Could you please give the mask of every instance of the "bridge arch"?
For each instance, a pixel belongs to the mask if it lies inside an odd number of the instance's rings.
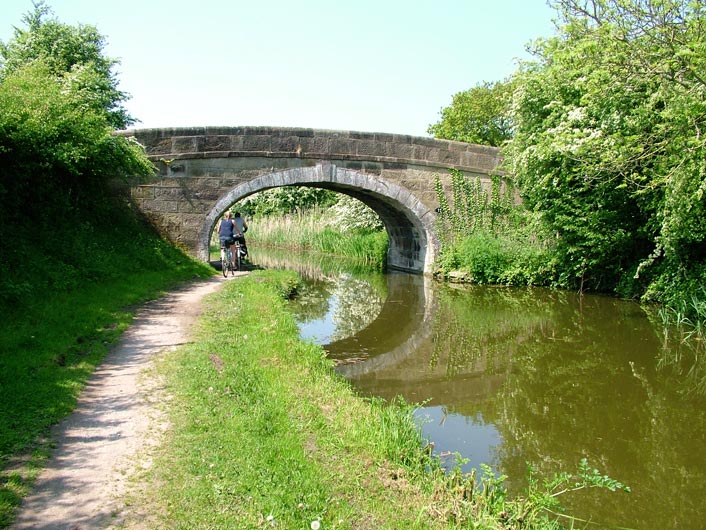
[[[221,198],[207,214],[199,231],[197,256],[206,262],[209,258],[209,246],[211,234],[216,224],[226,210],[238,201],[256,192],[283,186],[307,186],[321,188],[342,193],[354,197],[368,206],[378,214],[388,234],[389,242],[387,266],[392,269],[422,272],[428,269],[433,262],[436,251],[433,233],[434,213],[409,191],[380,177],[345,168],[339,168],[332,164],[319,164],[313,167],[295,168],[268,173],[236,186]]]
[[[393,134],[278,127],[190,127],[186,128],[143,129],[122,131],[118,134],[133,138],[143,146],[159,171],[148,181],[135,184],[129,191],[132,200],[162,235],[196,257],[207,261],[210,232],[219,216],[238,200],[258,191],[281,186],[294,185],[318,187],[345,193],[362,201],[379,214],[391,238],[387,261],[389,268],[429,273],[438,247],[434,218],[439,203],[435,181],[440,178],[442,188],[449,194],[451,187],[449,170],[454,169],[471,178],[478,177],[489,187],[491,176],[499,174],[500,156],[497,148],[450,141]]]

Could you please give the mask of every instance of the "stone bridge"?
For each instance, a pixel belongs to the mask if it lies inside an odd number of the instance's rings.
[[[138,129],[120,132],[141,142],[159,171],[154,178],[130,189],[132,198],[163,236],[180,245],[193,255],[205,261],[209,261],[209,242],[213,228],[224,212],[238,201],[254,193],[274,187],[295,185],[323,188],[346,194],[360,200],[378,213],[389,235],[388,269],[429,273],[439,246],[435,232],[435,208],[439,205],[433,183],[437,174],[447,188],[449,180],[449,169],[456,169],[471,177],[479,177],[486,182],[496,171],[500,158],[496,148],[449,141],[393,134],[273,127],[198,127],[200,128]]]

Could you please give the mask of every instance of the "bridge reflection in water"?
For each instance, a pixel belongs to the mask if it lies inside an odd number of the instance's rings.
[[[389,400],[401,394],[410,403],[425,402],[427,406],[437,405],[451,408],[471,401],[482,400],[490,393],[496,393],[505,375],[497,375],[488,377],[484,360],[460,367],[458,372],[454,374],[454,384],[450,384],[445,356],[436,345],[434,320],[438,310],[431,278],[418,275],[393,273],[385,275],[388,294],[380,313],[367,327],[355,335],[323,345],[330,357],[338,362],[337,371],[353,383],[357,390],[365,395],[382,397]]]

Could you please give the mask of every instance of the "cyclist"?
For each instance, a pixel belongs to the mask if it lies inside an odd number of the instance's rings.
[[[232,266],[235,267],[234,259],[235,257],[235,239],[236,235],[242,236],[242,232],[237,223],[234,222],[232,213],[229,210],[224,216],[220,223],[218,231],[221,249],[224,250],[227,244],[231,250],[231,256]]]
[[[248,226],[244,219],[241,216],[239,212],[235,212],[233,221],[238,229],[238,233],[236,237],[240,243],[243,257],[247,256],[248,253],[244,235],[248,228]]]

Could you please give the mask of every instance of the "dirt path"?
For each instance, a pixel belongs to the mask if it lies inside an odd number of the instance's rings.
[[[104,529],[121,523],[125,503],[122,499],[131,472],[149,465],[147,448],[156,443],[165,427],[152,393],[160,384],[155,378],[143,376],[158,354],[173,350],[188,339],[190,328],[200,313],[202,298],[222,286],[224,279],[218,278],[189,285],[148,304],[138,311],[133,323],[93,375],[83,392],[74,413],[56,427],[53,433],[56,448],[45,470],[40,474],[30,495],[24,499],[12,529],[71,530]]]

